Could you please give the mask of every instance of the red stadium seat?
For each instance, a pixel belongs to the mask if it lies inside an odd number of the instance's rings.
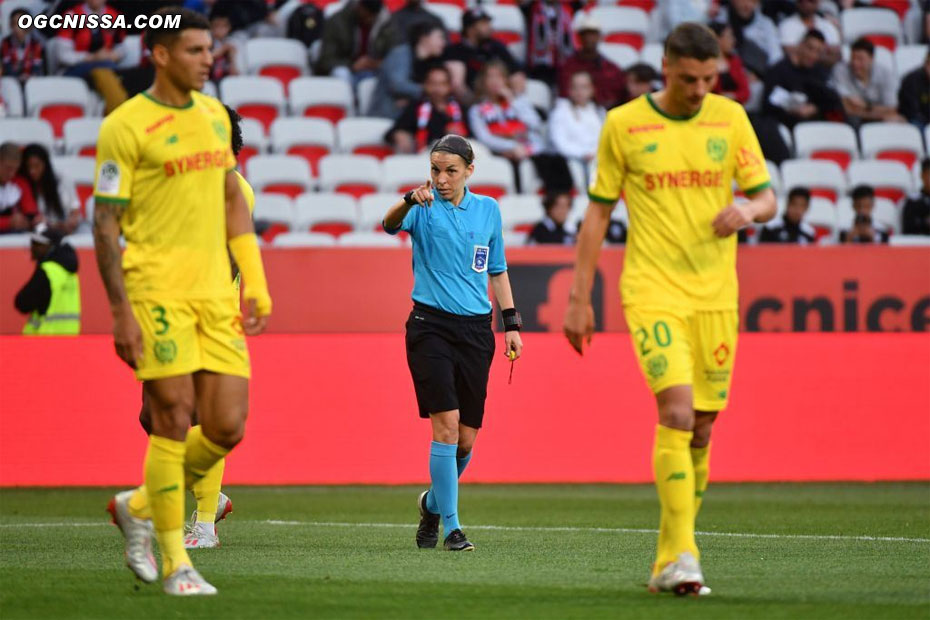
[[[279,194],[286,196],[293,199],[304,192],[305,188],[301,185],[286,183],[272,183],[263,187],[262,191],[266,193]]]
[[[351,225],[341,222],[320,222],[310,227],[310,232],[319,232],[331,235],[337,238],[343,234],[354,231]]]
[[[875,7],[886,8],[895,11],[898,15],[899,19],[904,20],[911,6],[910,0],[872,0],[871,6]]]
[[[879,160],[884,160],[897,161],[902,163],[909,168],[912,168],[919,158],[918,154],[910,150],[887,150],[876,153],[875,158]]]
[[[59,138],[63,137],[63,130],[64,124],[67,120],[84,116],[84,107],[72,104],[54,104],[42,107],[39,113],[39,117],[47,121],[51,126],[55,137]]]
[[[96,157],[96,145],[90,145],[84,147],[79,150],[78,155],[83,156],[87,156]]]
[[[250,159],[259,153],[258,149],[252,146],[243,146],[237,158],[239,163],[240,167],[244,169]]]
[[[289,84],[292,80],[302,75],[300,70],[296,67],[285,65],[269,65],[264,67],[259,71],[259,75],[275,78],[281,82],[286,91]]]
[[[383,145],[365,145],[354,148],[352,152],[353,154],[373,156],[382,161],[385,157],[395,154],[391,147]]]
[[[275,237],[290,230],[285,224],[277,223],[272,223],[261,234],[262,239],[266,242],[272,242]]]
[[[343,183],[335,186],[333,191],[350,195],[357,199],[365,195],[375,193],[379,190],[377,185],[360,183]],[[406,188],[404,192],[408,191]]]
[[[266,133],[268,132],[272,123],[278,116],[278,111],[277,107],[267,104],[244,104],[237,107],[237,112],[244,118],[251,118],[256,120],[261,123]]]
[[[470,185],[470,188],[474,193],[488,196],[497,200],[508,193],[507,188],[499,185]]]
[[[891,35],[881,34],[868,34],[864,37],[877,46],[883,47],[893,52],[897,46],[897,38]]]
[[[320,145],[307,145],[295,145],[290,147],[285,153],[289,155],[295,155],[303,158],[309,163],[314,176],[318,175],[319,161],[322,157],[329,154],[330,150],[328,147]]]
[[[315,105],[307,106],[303,112],[303,117],[319,118],[326,119],[333,123],[336,123],[346,117],[346,108],[336,105],[327,105]]]
[[[627,6],[640,9],[650,14],[655,8],[656,4],[656,0],[618,0],[616,5],[623,6]]]
[[[852,156],[848,151],[838,150],[818,150],[810,152],[810,159],[819,159],[833,161],[839,165],[843,170],[847,170],[852,160]]]

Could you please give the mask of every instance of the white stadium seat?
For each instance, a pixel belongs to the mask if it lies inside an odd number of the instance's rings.
[[[552,89],[543,81],[532,79],[526,80],[526,96],[534,107],[542,109],[547,115],[552,108],[553,102]]]
[[[599,46],[599,52],[610,61],[624,70],[636,63],[640,62],[641,56],[640,52],[633,47],[622,43],[601,43]]]
[[[98,140],[100,126],[102,122],[101,118],[80,117],[67,120],[64,125],[64,152],[69,155],[86,155],[93,156],[96,152],[96,144]]]
[[[443,25],[448,32],[461,32],[463,10],[459,7],[446,3],[434,3],[424,3],[423,8],[436,16],[442,21]]]
[[[57,139],[63,135],[63,125],[68,119],[89,115],[92,103],[89,90],[85,81],[75,77],[55,77],[32,77],[24,84],[24,93],[27,115],[42,118],[49,122]]]
[[[528,233],[524,232],[508,231],[502,232],[502,238],[505,248],[516,247],[521,247],[527,245],[528,239]]]
[[[370,155],[381,159],[393,153],[393,149],[385,142],[385,135],[394,123],[390,119],[367,117],[353,117],[340,120],[336,126],[336,141],[340,152],[348,154],[355,154]]]
[[[143,44],[141,35],[127,35],[124,40],[122,46],[124,53],[117,66],[122,69],[129,68],[138,67],[142,59]]]
[[[381,163],[374,157],[366,155],[351,155],[335,154],[323,157],[320,161],[320,172],[319,179],[322,190],[344,193],[357,198],[377,191],[383,175]]]
[[[84,199],[92,192],[95,179],[95,170],[96,162],[94,157],[90,156],[80,156],[71,155],[67,156],[53,156],[51,162],[56,173],[62,175],[83,190],[79,194],[79,198]]]
[[[901,22],[897,14],[890,10],[882,8],[865,7],[861,8],[851,8],[843,10],[841,14],[841,29],[844,43],[851,43],[860,37],[866,36],[876,45],[880,45],[893,51],[902,42],[902,33]]]
[[[335,123],[347,116],[352,116],[354,108],[352,90],[345,80],[334,77],[301,77],[291,81],[289,89],[289,104],[292,115],[323,118]]]
[[[876,197],[873,213],[873,219],[874,225],[880,229],[894,233],[899,233],[901,229],[901,212],[892,201],[884,198]]]
[[[491,24],[494,38],[507,45],[521,43],[526,40],[526,30],[525,21],[522,13],[516,6],[500,4],[485,4],[481,7],[491,18]],[[460,30],[460,24],[456,31]]]
[[[94,248],[94,237],[92,233],[84,232],[77,232],[63,238],[62,241],[70,245],[74,248],[79,249]]]
[[[0,249],[15,248],[29,248],[31,244],[31,235],[27,233],[25,234],[6,234],[0,235]]]
[[[283,225],[290,230],[294,227],[295,214],[292,200],[286,196],[257,192],[255,196],[255,206],[253,217],[255,221],[264,221],[270,223]]]
[[[352,232],[340,236],[337,243],[339,246],[352,247],[404,247],[404,242],[399,237],[382,232]]]
[[[256,192],[279,193],[293,198],[302,193],[313,190],[314,184],[308,163],[303,158],[287,155],[257,155],[249,160],[246,170],[246,178]]]
[[[513,194],[515,190],[513,170],[509,160],[496,156],[492,156],[483,160],[480,165],[475,167],[475,171],[468,181],[468,187],[476,193],[490,196],[496,199],[508,194]]]
[[[273,78],[261,76],[240,76],[228,76],[220,81],[219,88],[221,100],[232,108],[238,111],[240,115],[246,118],[253,118],[261,123],[266,132],[275,118],[286,113],[286,101],[283,87],[279,81]]]
[[[838,209],[831,201],[816,197],[812,199],[808,210],[804,217],[803,221],[814,228],[817,233],[817,237],[818,241],[825,240],[825,242],[831,242],[835,241],[839,228],[839,223],[837,219]]]
[[[645,43],[646,35],[649,29],[649,17],[647,13],[639,8],[620,6],[595,6],[589,10],[589,15],[600,23],[605,43],[620,43],[628,45],[637,50],[641,50]],[[583,17],[580,10],[574,19],[578,20]]]
[[[821,122],[817,121],[800,123],[795,126],[793,135],[796,154],[800,158],[823,159],[835,161],[841,168],[846,169],[851,161],[858,159],[858,146],[855,132],[849,124],[834,122]]]
[[[40,143],[52,153],[54,146],[54,138],[50,124],[42,118],[0,118],[0,135],[3,141],[10,141],[25,145],[33,142]]]
[[[295,231],[306,232],[320,232],[336,236],[356,229],[358,217],[355,199],[345,194],[326,192],[320,193],[304,193],[294,201],[295,215]]]
[[[523,195],[504,196],[499,202],[504,231],[512,231],[519,229],[525,232],[529,230],[545,216],[540,197]]]
[[[784,191],[789,192],[796,187],[805,187],[810,190],[813,196],[823,197],[835,202],[846,193],[848,182],[842,169],[834,161],[801,159],[794,159],[782,162],[781,171]]]
[[[662,67],[662,61],[664,54],[664,47],[659,43],[647,43],[641,51],[641,61],[653,67],[657,72],[661,73]]]
[[[6,115],[9,117],[19,117],[24,115],[25,110],[22,89],[18,79],[10,76],[0,77],[0,95],[6,108]]]
[[[323,233],[297,232],[281,233],[273,239],[272,243],[273,247],[286,248],[317,247],[331,247],[336,245],[336,240],[333,236]]]
[[[270,130],[271,149],[274,153],[295,155],[305,159],[315,173],[319,171],[319,160],[335,150],[336,141],[334,128],[328,120],[317,118],[283,117],[275,120],[272,124]]]
[[[296,40],[284,38],[254,38],[248,40],[245,44],[246,71],[250,74],[270,77],[278,80],[286,89],[291,80],[309,73],[307,50],[306,46]]]
[[[383,171],[381,179],[381,192],[397,192],[401,193],[425,183],[430,173],[430,165],[428,156],[424,154],[418,155],[393,155],[386,158],[382,161]]]
[[[919,130],[913,125],[902,123],[869,123],[863,125],[860,130],[863,157],[868,158],[886,159],[899,161],[909,168],[922,158],[924,151],[923,140]]]
[[[898,47],[894,53],[895,62],[899,78],[902,78],[909,73],[918,68],[923,66],[928,53],[928,45],[914,44],[916,45],[903,45]]]
[[[267,151],[267,142],[262,123],[252,118],[243,118],[240,122],[240,126],[243,138],[243,146],[238,156],[239,163],[243,168],[247,166],[248,160],[255,155],[262,154]]]
[[[200,92],[204,94],[218,99],[220,98],[218,89],[215,83],[211,80],[207,80],[204,85]]]
[[[381,225],[383,218],[389,207],[399,200],[400,195],[395,193],[376,193],[366,195],[359,199],[358,204],[359,216],[357,229],[360,231],[382,231]]]
[[[766,160],[766,164],[771,180],[771,185],[775,193],[779,195],[786,191],[783,182],[780,169],[773,161]]]
[[[913,191],[913,181],[909,169],[903,164],[897,161],[864,160],[852,163],[848,171],[850,190],[861,184],[869,185],[874,188],[876,196],[886,198],[896,203],[905,196]]]
[[[370,107],[374,92],[377,86],[378,81],[377,77],[370,76],[360,80],[356,86],[359,115],[366,115]]]

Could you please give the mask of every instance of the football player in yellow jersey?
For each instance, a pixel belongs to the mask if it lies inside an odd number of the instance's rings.
[[[117,494],[109,508],[126,539],[126,563],[140,579],[149,583],[159,578],[150,546],[153,528],[162,554],[163,590],[171,595],[203,595],[217,592],[193,567],[183,543],[184,489],[195,484],[242,439],[248,405],[249,358],[244,336],[261,334],[271,312],[271,302],[249,211],[238,182],[230,141],[230,120],[220,102],[199,92],[208,76],[212,60],[209,26],[203,17],[190,11],[170,8],[159,11],[161,15],[180,15],[179,28],[148,30],[144,36],[156,72],[152,88],[122,104],[103,121],[97,146],[94,228],[97,261],[113,314],[115,350],[143,383],[151,415],[152,431],[145,460],[143,487]],[[240,314],[230,282],[230,253],[239,267],[244,283],[245,317]],[[121,231],[126,241],[126,252],[120,255],[119,238]],[[200,425],[190,427],[195,406]]]
[[[199,548],[214,548],[220,546],[215,526],[234,510],[231,499],[221,492],[222,482],[225,465],[225,458],[218,461],[202,478],[194,482],[191,490],[198,506],[185,528],[184,546],[188,549]],[[224,105],[230,121],[231,133],[231,148],[234,156],[238,156],[243,146],[243,140],[241,126],[241,116],[229,106]],[[254,191],[243,176],[236,170],[236,177],[250,212],[254,212]],[[142,407],[139,415],[140,423],[147,434],[151,434],[151,415],[144,389],[142,399]],[[234,305],[238,309],[241,275],[234,263],[232,277],[235,294],[233,301]],[[197,422],[195,410],[192,422]]]
[[[711,427],[719,411],[726,407],[737,339],[736,233],[746,226],[771,219],[777,208],[762,150],[741,105],[711,93],[717,79],[719,48],[715,35],[703,25],[688,23],[678,26],[667,39],[663,64],[666,88],[609,111],[600,138],[596,168],[589,191],[590,202],[578,240],[574,279],[563,331],[579,355],[595,330],[590,291],[599,251],[614,206],[623,195],[631,218],[620,288],[625,315],[643,375],[656,397],[658,416],[652,466],[661,507],[657,555],[649,585],[652,591],[707,594],[693,528],[707,482]],[[733,203],[733,181],[751,200],[740,204]]]

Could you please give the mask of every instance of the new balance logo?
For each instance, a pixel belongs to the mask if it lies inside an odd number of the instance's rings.
[[[666,479],[666,481],[681,480],[685,480],[686,478],[686,473],[684,472],[674,472]]]

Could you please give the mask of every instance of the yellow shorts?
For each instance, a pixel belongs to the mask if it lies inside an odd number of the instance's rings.
[[[189,374],[202,370],[248,378],[250,374],[250,360],[241,323],[241,315],[237,301],[228,298],[199,300],[132,300],[132,308],[143,334],[143,358],[137,362],[136,378],[143,381]]]
[[[693,392],[693,407],[699,411],[720,411],[727,405],[736,349],[739,319],[737,310],[691,311],[682,309],[624,306],[625,316],[630,330],[633,347],[648,385],[655,394],[675,385],[691,385]]]

